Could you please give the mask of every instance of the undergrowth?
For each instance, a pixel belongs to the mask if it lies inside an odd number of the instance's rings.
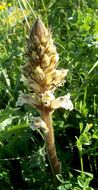
[[[97,129],[98,121],[98,60],[98,0],[91,1],[89,0],[66,1],[62,0],[36,0],[32,1],[22,0],[14,1],[16,0],[0,1],[0,19],[1,23],[0,28],[0,107],[0,186],[1,190],[15,190],[24,189],[29,190],[33,189],[46,190],[52,190],[56,189],[61,190],[90,190],[98,187],[98,127]],[[16,104],[20,91],[24,92],[28,92],[28,89],[26,88],[21,80],[21,66],[25,64],[25,55],[26,40],[33,22],[39,15],[47,27],[51,28],[56,47],[60,56],[59,67],[64,68],[68,68],[70,72],[67,77],[65,85],[63,87],[59,88],[55,95],[58,96],[62,96],[70,92],[72,101],[74,105],[74,109],[70,112],[61,109],[56,111],[53,116],[55,138],[58,156],[62,163],[62,175],[57,175],[58,184],[55,184],[49,167],[44,144],[43,135],[40,130],[34,130],[30,125],[33,117],[40,116],[36,109],[26,105],[17,108]]]

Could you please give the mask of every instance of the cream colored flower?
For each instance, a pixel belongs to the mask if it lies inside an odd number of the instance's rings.
[[[62,108],[66,109],[67,110],[71,110],[69,111],[73,110],[73,105],[70,99],[70,94],[68,93],[67,95],[63,96],[60,97],[56,99],[51,102],[51,108],[53,109],[57,109],[61,107]]]
[[[43,131],[44,129],[44,131],[46,134],[49,130],[47,127],[45,122],[39,117],[35,117],[34,119],[33,117],[33,122],[30,126],[31,129],[37,129],[41,128]]]
[[[20,93],[18,99],[16,103],[16,106],[22,106],[23,104],[27,104],[32,106],[36,106],[34,107],[39,106],[40,106],[40,102],[38,100],[35,96],[36,95],[30,96],[32,95],[24,94],[24,93],[20,91]]]
[[[28,81],[28,85],[29,89],[35,92],[36,93],[40,93],[42,90],[42,88],[39,82],[38,84],[38,81],[34,81],[34,78],[32,81],[31,77]],[[35,78],[35,80],[36,80],[36,79]]]
[[[47,68],[50,64],[50,57],[46,54],[44,53],[42,60],[41,66],[43,69]]]
[[[34,71],[36,75],[36,77],[37,79],[42,81],[43,79],[44,81],[45,75],[43,71],[40,66],[37,66]],[[39,82],[40,82],[40,81],[39,80]]]
[[[59,55],[56,51],[54,54],[53,52],[50,56],[50,63],[48,67],[43,71],[46,73],[50,73],[48,72],[52,71],[52,69],[54,69],[57,65],[57,63],[59,59]],[[53,48],[54,50],[54,47]]]
[[[42,95],[42,99],[41,97],[42,103],[45,105],[43,106],[49,107],[51,102],[51,101],[55,99],[55,97],[51,91],[47,91],[43,94]]]
[[[53,91],[58,87],[63,85],[65,81],[65,78],[68,72],[68,70],[67,69],[63,69],[59,70],[54,69],[54,70],[50,72],[50,73],[46,75],[46,83],[49,90]]]

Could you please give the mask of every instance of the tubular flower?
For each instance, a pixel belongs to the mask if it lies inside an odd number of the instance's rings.
[[[35,94],[31,95],[33,96],[26,94],[25,94],[20,91],[20,93],[18,99],[16,103],[16,106],[23,106],[21,105],[26,104],[36,107],[40,107],[40,103]]]
[[[30,128],[34,130],[35,129],[39,129],[40,128],[45,132],[43,133],[47,133],[49,131],[47,127],[45,122],[39,117],[35,117],[34,119],[33,117],[33,122],[30,126]]]
[[[45,107],[50,107],[51,101],[55,99],[55,96],[50,92],[52,91],[47,91],[43,94],[42,95],[42,99],[41,97],[42,103],[43,103]]]
[[[71,110],[69,111],[73,110],[73,105],[70,99],[70,94],[68,93],[67,95],[63,96],[60,97],[56,99],[51,102],[51,106],[53,109],[57,109],[61,107],[61,108],[65,108],[67,110]]]
[[[40,18],[38,18],[31,29],[28,41],[27,42],[27,47],[26,54],[27,60],[26,64],[22,67],[22,72],[25,78],[25,82],[28,87],[30,91],[35,92],[33,93],[37,95],[35,99],[35,95],[23,95],[22,93],[22,102],[33,105],[41,110],[42,110],[44,106],[48,108],[53,111],[54,108],[54,110],[60,107],[67,109],[72,110],[72,104],[70,98],[70,96],[66,95],[67,96],[55,99],[55,97],[53,94],[56,89],[60,86],[64,84],[68,71],[67,69],[62,69],[60,70],[56,69],[59,58],[59,56],[56,50],[56,48],[53,42],[52,36],[50,30],[47,29],[44,25]],[[19,98],[19,100],[21,96],[20,94]],[[69,103],[70,101],[70,105],[69,107]]]

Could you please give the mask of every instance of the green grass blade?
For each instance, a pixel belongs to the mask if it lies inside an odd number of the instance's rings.
[[[88,73],[88,76],[95,68],[96,67],[98,66],[98,61],[96,62],[95,63]]]

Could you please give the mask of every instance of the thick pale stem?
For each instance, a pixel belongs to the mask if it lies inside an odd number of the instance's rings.
[[[49,131],[48,131],[46,135],[45,133],[45,137],[46,149],[48,158],[52,172],[54,177],[57,175],[55,174],[60,174],[61,172],[61,166],[60,162],[57,158],[57,155],[55,146],[54,133],[52,125],[52,117],[50,112],[46,110],[45,110],[43,111],[42,112],[42,118],[46,124]]]

